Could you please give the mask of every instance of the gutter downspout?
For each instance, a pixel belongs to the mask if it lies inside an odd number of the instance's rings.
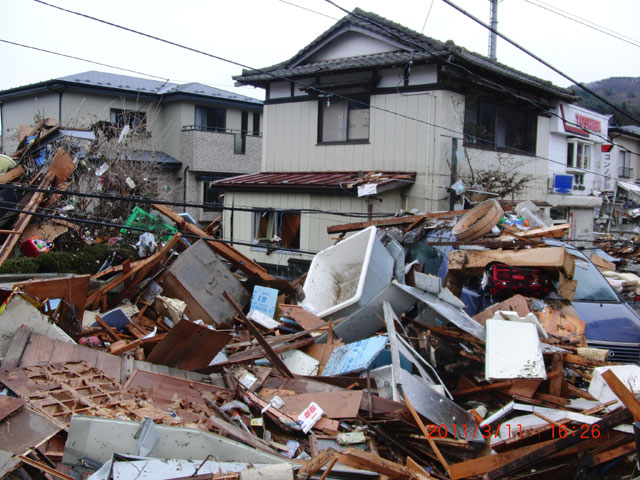
[[[188,179],[187,175],[190,167],[186,166],[183,171],[183,207],[187,212],[187,195]]]
[[[59,98],[58,118],[58,120],[60,125],[62,125],[62,104],[63,90],[61,90],[58,92]]]
[[[0,153],[4,153],[4,133],[3,114],[3,104],[4,103],[0,102]]]

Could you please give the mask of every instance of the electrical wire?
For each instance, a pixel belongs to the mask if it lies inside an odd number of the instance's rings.
[[[309,12],[314,13],[333,20],[338,20],[338,18],[334,17],[303,6],[286,0],[277,0],[285,4],[287,4],[298,8]]]
[[[525,2],[543,9],[574,22],[582,25],[619,40],[630,44],[637,47],[640,47],[640,42],[632,38],[619,33],[573,14],[557,7],[538,0],[537,4],[531,0],[524,0]]]
[[[191,51],[250,70],[270,76],[274,78],[287,81],[314,90],[319,93],[326,94],[349,101],[364,105],[364,102],[331,92],[328,92],[318,88],[308,86],[294,80],[259,69],[254,68],[232,60],[196,49],[171,41],[110,22],[85,14],[50,4],[42,0],[34,0],[35,2],[101,23],[181,48]],[[522,100],[526,100],[538,108],[542,108],[531,100],[513,93],[496,83],[484,78],[464,67],[447,60],[440,55],[428,50],[425,46],[410,41],[421,49],[458,68],[462,68],[471,74]],[[376,106],[369,106],[371,108],[434,127],[465,137],[463,132],[430,122]],[[331,4],[350,15],[373,24],[397,37],[394,33],[367,18],[363,18],[348,11],[330,0],[325,0]],[[539,156],[534,154],[533,157],[567,166],[565,163]],[[527,156],[532,156],[530,152],[517,149],[510,149],[515,153],[519,152]],[[584,172],[608,178],[608,176],[591,170],[584,170]],[[498,143],[487,141],[493,145],[498,147]],[[640,155],[636,152],[630,151],[631,154]],[[559,116],[552,112],[546,112],[554,115]],[[575,125],[580,126],[572,122],[566,122]]]
[[[33,50],[67,58],[106,67],[137,74],[162,80],[166,82],[170,80],[165,77],[159,76],[121,67],[116,66],[91,60],[79,57],[61,53],[50,50],[32,46],[4,39],[0,39],[0,42]]]
[[[418,48],[429,53],[444,62],[452,66],[460,69],[480,80],[519,100],[523,101],[544,112],[560,119],[567,124],[577,127],[582,128],[579,124],[567,120],[561,116],[554,112],[549,111],[529,98],[517,94],[507,89],[503,86],[484,77],[474,72],[468,68],[452,61],[435,51],[426,47],[423,43],[417,43],[423,40],[409,32],[404,32],[405,34],[413,37],[416,41],[408,41],[383,25],[373,21],[369,18],[348,11],[331,0],[325,0],[348,15],[370,23],[386,32],[401,41],[409,43]],[[595,133],[589,132],[594,136],[614,145],[620,146],[602,135]],[[514,153],[521,153],[528,156],[532,153],[519,149],[511,148]],[[498,143],[482,140],[496,147],[499,147]],[[640,153],[631,151],[623,147],[632,154],[640,156]],[[464,132],[456,132],[458,133],[464,136]],[[544,160],[546,158],[535,156]]]
[[[321,94],[329,95],[394,115],[463,136],[464,133],[450,128],[376,106],[372,106],[367,103],[332,92],[328,92],[316,87],[312,87],[288,78],[264,70],[251,67],[247,65],[171,41],[126,27],[82,13],[60,7],[41,0],[34,0],[35,2],[101,23],[181,48],[257,72],[313,90]],[[410,41],[419,48],[458,68],[462,68],[469,73],[486,82],[495,86],[519,99],[528,101],[540,109],[545,110],[531,100],[513,93],[496,83],[482,77],[466,68],[452,62],[421,44]],[[358,16],[329,0],[326,1],[347,14],[376,25],[391,34],[399,38],[397,34],[369,19]],[[524,154],[530,156],[530,152],[520,150]],[[497,142],[486,142],[498,147]],[[635,152],[629,152],[636,155],[640,154]]]
[[[93,193],[75,191],[54,189],[44,189],[22,184],[8,183],[0,185],[2,189],[16,190],[30,192],[41,192],[55,194],[65,196],[74,196],[78,197],[114,201],[123,201],[144,204],[155,204],[188,208],[214,208],[218,210],[237,211],[255,213],[273,212],[280,213],[321,214],[336,216],[358,218],[368,218],[371,216],[378,218],[386,218],[395,216],[396,212],[379,212],[371,214],[360,212],[345,212],[306,208],[293,209],[289,208],[270,208],[243,206],[238,207],[234,206],[232,207],[215,204],[210,204],[190,202],[178,202],[134,196],[126,196],[91,192]]]
[[[455,4],[450,0],[441,0],[445,3],[458,11],[476,22],[520,50],[544,65],[553,71],[582,89],[610,107],[634,121],[636,124],[640,124],[640,121],[634,116],[618,107],[587,87],[536,55],[508,37],[494,29],[470,13]]]
[[[141,227],[128,226],[123,224],[73,217],[51,214],[36,210],[32,211],[21,209],[0,206],[0,211],[6,211],[16,213],[57,220],[61,220],[73,223],[78,223],[99,226],[123,229],[141,232],[154,232],[154,230]],[[265,250],[286,251],[303,254],[315,255],[319,252],[314,251],[304,250],[282,247],[271,247],[243,241],[229,240],[225,240],[212,237],[201,236],[189,233],[183,233],[182,237],[198,240],[200,239],[233,245],[239,245],[257,248],[264,248]]]
[[[141,227],[128,226],[123,224],[104,221],[98,221],[85,218],[71,217],[58,214],[42,213],[53,209],[39,208],[34,211],[7,207],[3,206],[5,202],[0,202],[0,211],[5,211],[24,214],[32,216],[57,220],[62,220],[70,223],[74,223],[107,227],[140,232],[147,232],[154,233],[154,230]],[[188,239],[197,240],[202,239],[206,241],[212,241],[225,244],[246,246],[274,252],[289,252],[308,255],[315,255],[319,251],[304,250],[282,247],[275,247],[262,245],[246,241],[228,240],[205,236],[201,236],[186,232],[181,235]],[[568,239],[561,241],[571,244],[576,244],[595,245],[607,241],[606,239],[587,240],[577,239],[572,240]],[[638,243],[631,240],[615,240],[616,244],[621,245],[634,245]],[[584,249],[599,248],[597,247],[584,247]],[[605,232],[594,232],[599,233],[605,234]]]

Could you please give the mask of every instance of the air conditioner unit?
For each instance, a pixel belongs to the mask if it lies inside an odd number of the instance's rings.
[[[567,174],[555,174],[553,181],[553,192],[561,194],[569,194],[573,191],[574,176]]]

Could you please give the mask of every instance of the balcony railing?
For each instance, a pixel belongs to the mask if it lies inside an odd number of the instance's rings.
[[[631,178],[633,174],[633,168],[629,167],[622,166],[620,167],[619,168],[619,178]]]
[[[251,131],[246,131],[234,129],[221,128],[215,127],[209,127],[192,125],[182,126],[182,131],[205,131],[217,133],[235,134],[239,135],[243,134],[247,136],[251,136],[262,137],[261,133],[256,134]]]

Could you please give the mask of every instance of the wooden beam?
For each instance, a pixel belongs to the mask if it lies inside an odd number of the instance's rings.
[[[375,472],[389,477],[393,479],[405,479],[403,480],[432,478],[432,477],[415,473],[404,466],[389,460],[387,460],[373,453],[351,448],[344,452],[337,454],[338,460],[340,463],[354,467]]]
[[[554,440],[550,440],[545,442],[523,447],[505,452],[481,457],[451,465],[449,473],[451,480],[457,480],[482,475],[492,471],[510,462],[532,453],[544,446],[550,444]]]
[[[624,384],[615,374],[612,370],[607,370],[602,375],[603,378],[607,383],[609,387],[632,414],[635,422],[640,422],[640,403],[633,392],[627,388]]]
[[[132,277],[144,269],[147,271],[163,259],[169,251],[177,242],[181,236],[181,234],[176,234],[156,253],[148,257],[143,261],[138,263],[126,273],[124,273],[113,279],[90,295],[87,300],[85,308],[97,308],[102,297],[118,285],[128,279]]]
[[[427,429],[414,408],[405,394],[403,394],[405,403],[411,414],[414,420],[418,426],[422,433],[427,439],[430,446],[435,453],[440,463],[448,474],[450,474],[450,469],[448,464],[429,433],[428,433]]]
[[[634,440],[625,444],[617,448],[591,455],[585,462],[586,466],[596,466],[632,452],[636,449],[636,444]]]
[[[236,267],[249,275],[258,275],[262,280],[271,281],[275,279],[267,273],[265,269],[241,253],[230,245],[224,243],[211,240],[207,240],[208,245],[217,253],[233,264]],[[152,207],[173,221],[178,226],[180,230],[185,230],[191,234],[203,238],[209,237],[208,235],[196,226],[187,222],[171,209],[163,205],[153,204]]]
[[[9,170],[0,176],[0,184],[5,184],[11,182],[26,173],[25,168],[21,165],[19,165]]]
[[[561,438],[543,446],[527,455],[514,460],[486,474],[489,480],[494,480],[502,477],[528,466],[543,460],[550,455],[565,449],[581,441],[578,429],[569,433],[565,438]],[[621,423],[627,420],[630,415],[629,409],[619,409],[608,415],[592,425],[591,429],[596,428],[601,434]]]
[[[463,215],[470,210],[458,210],[460,211],[436,212],[432,212],[419,215],[415,215],[376,220],[338,225],[327,226],[327,234],[345,233],[364,229],[370,226],[386,226],[409,225],[425,219],[440,218],[451,218]]]
[[[277,354],[272,348],[262,335],[257,327],[253,323],[252,321],[245,316],[242,310],[226,291],[223,293],[223,297],[230,303],[242,320],[245,325],[261,346],[274,367],[280,371],[285,377],[293,379],[295,377]]]
[[[13,230],[22,233],[25,229],[30,221],[32,216],[30,213],[35,211],[43,200],[46,193],[42,191],[33,194],[27,205],[23,208],[24,212],[19,214],[18,218],[13,226]],[[8,237],[0,249],[0,264],[4,262],[11,254],[15,246],[19,240],[19,235],[15,234]],[[51,173],[48,173],[41,182],[38,188],[44,190],[48,189],[52,182],[54,177]]]

